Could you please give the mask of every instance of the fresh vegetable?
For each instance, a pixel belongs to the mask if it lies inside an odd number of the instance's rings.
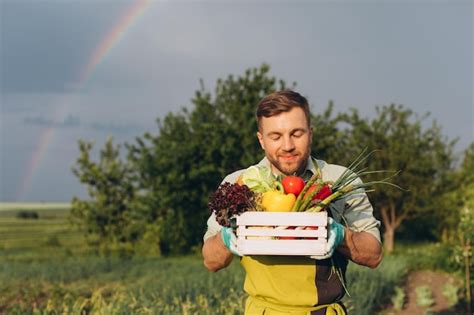
[[[375,184],[387,184],[401,189],[400,187],[388,181],[392,176],[376,181],[372,181],[364,183],[358,179],[364,175],[387,172],[385,171],[368,171],[360,165],[370,157],[371,153],[365,155],[365,149],[341,175],[336,181],[332,182],[323,181],[321,172],[318,168],[315,173],[305,185],[303,180],[296,176],[287,176],[283,178],[273,175],[270,167],[259,165],[250,167],[242,173],[236,184],[225,183],[211,196],[209,207],[216,215],[217,221],[224,226],[230,226],[230,219],[245,211],[300,211],[317,212],[323,210],[336,200],[369,191]]]
[[[270,168],[265,166],[252,166],[245,170],[243,174],[241,175],[240,182],[245,185],[254,192],[259,193],[263,193],[267,191],[274,190],[278,185],[277,179],[273,175]]]
[[[305,184],[304,180],[300,177],[296,176],[288,176],[284,177],[282,181],[281,180],[284,190],[284,192],[288,194],[291,193],[295,195],[296,196],[298,196],[304,188]]]
[[[297,198],[292,210],[295,211],[300,211],[301,208],[303,203],[306,204],[306,202],[309,197],[307,194],[307,192],[312,185],[317,182],[317,180],[321,178],[321,176],[319,172],[317,174],[313,175],[305,185],[303,189]]]
[[[292,211],[292,208],[296,200],[296,196],[293,194],[285,194],[277,190],[267,191],[267,192],[263,193],[262,198],[261,204],[264,210],[274,212],[283,212]]]
[[[312,185],[308,190],[306,193],[305,197],[310,196],[308,195],[313,195],[311,199],[312,200],[323,200],[332,194],[331,188],[330,188],[329,184],[325,184],[317,183],[319,184]],[[316,194],[312,193],[316,190],[317,190]]]
[[[364,155],[367,150],[363,150],[361,154],[351,163],[335,182],[328,185],[328,183],[320,182],[322,186],[319,192],[313,196],[315,202],[311,202],[303,207],[298,208],[297,211],[302,211],[317,212],[322,210],[331,203],[341,198],[345,198],[355,194],[367,192],[366,188],[371,188],[377,184],[384,184],[392,186],[402,190],[402,188],[388,181],[391,178],[397,174],[398,172],[393,175],[383,179],[364,183],[358,180],[361,176],[376,173],[385,173],[388,171],[366,171],[366,169],[361,167],[361,164],[369,158],[372,153]]]
[[[246,211],[254,211],[258,210],[258,196],[245,185],[232,184],[227,182],[220,185],[218,189],[211,195],[208,205],[210,210],[215,213],[217,222],[221,225],[227,227],[231,227],[231,218]]]

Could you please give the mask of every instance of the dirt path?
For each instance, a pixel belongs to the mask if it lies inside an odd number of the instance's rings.
[[[388,315],[421,315],[425,314],[448,315],[457,315],[464,314],[463,311],[458,308],[451,307],[448,298],[443,294],[446,284],[454,285],[458,287],[461,285],[457,279],[448,274],[431,271],[416,271],[409,274],[404,290],[405,294],[405,303],[402,310],[398,311],[391,307],[390,307],[379,314]],[[433,305],[423,307],[418,305],[416,289],[423,286],[428,287],[432,293]]]

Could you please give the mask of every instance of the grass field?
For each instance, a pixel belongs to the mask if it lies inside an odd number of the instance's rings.
[[[4,203],[4,206],[0,212],[0,248],[2,251],[2,255],[8,255],[14,253],[18,254],[22,252],[31,256],[38,255],[47,255],[58,250],[80,252],[85,250],[85,243],[82,234],[75,228],[70,223],[68,219],[69,212],[69,208],[65,207],[66,204],[56,204],[52,209],[46,208],[42,208],[43,204],[32,204],[36,207],[24,207],[30,204],[20,204],[15,207],[6,207]],[[24,219],[17,216],[20,211],[35,211],[38,215],[38,219]]]
[[[21,219],[16,217],[16,211],[10,209],[2,212],[0,219],[0,314],[34,314],[39,313],[98,314],[242,314],[245,295],[242,290],[244,273],[237,260],[228,268],[217,273],[210,273],[203,267],[200,255],[167,258],[153,257],[136,257],[132,259],[102,258],[91,253],[80,233],[68,224],[68,209],[38,209],[39,219]],[[402,256],[390,256],[385,258],[380,267],[374,270],[351,264],[348,271],[348,290],[351,296],[346,296],[345,301],[352,314],[371,314],[389,300],[394,288],[404,277],[408,271],[407,262]]]
[[[64,203],[42,202],[26,202],[22,203],[16,202],[0,202],[0,211],[9,211],[30,210],[34,211],[39,210],[67,210],[71,207],[70,203]]]

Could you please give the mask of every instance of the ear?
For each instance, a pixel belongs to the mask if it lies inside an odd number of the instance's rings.
[[[310,127],[309,132],[309,136],[310,138],[309,141],[310,139],[309,143],[311,144],[312,143],[313,135],[313,127]]]
[[[263,136],[258,130],[257,135],[257,137],[261,146],[264,151],[265,149],[265,148],[263,140]]]

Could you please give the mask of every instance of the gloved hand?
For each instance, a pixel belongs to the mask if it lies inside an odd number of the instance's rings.
[[[344,239],[344,226],[336,222],[333,218],[329,217],[328,220],[328,239],[326,249],[326,253],[322,255],[310,256],[310,258],[319,260],[324,259],[330,258],[333,254],[335,249],[341,244]]]
[[[238,251],[237,246],[237,238],[232,229],[233,228],[227,227],[225,227],[221,229],[221,237],[226,247],[235,255],[240,256],[244,256]]]

